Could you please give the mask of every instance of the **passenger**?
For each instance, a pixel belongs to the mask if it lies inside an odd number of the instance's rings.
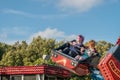
[[[58,50],[62,50],[63,53],[67,54],[72,57],[74,57],[79,54],[80,54],[80,51],[79,51],[81,47],[84,47],[83,43],[84,41],[84,37],[82,35],[78,35],[76,40],[71,41],[64,44],[58,48],[55,49]]]
[[[95,47],[96,43],[94,40],[90,40],[88,43],[88,52],[87,52],[89,56],[93,56],[98,54],[98,53]]]
[[[88,58],[89,57],[97,55],[98,53],[95,47],[96,42],[94,40],[90,40],[88,43],[88,45],[87,49],[83,52],[81,52],[81,55],[78,55],[74,58],[77,60],[84,60]]]

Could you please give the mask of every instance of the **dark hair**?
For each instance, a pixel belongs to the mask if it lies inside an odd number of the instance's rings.
[[[78,35],[81,39],[82,37],[82,43],[84,40],[84,36],[82,35]]]

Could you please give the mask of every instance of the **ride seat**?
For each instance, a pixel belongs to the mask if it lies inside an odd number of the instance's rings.
[[[79,64],[88,64],[89,66],[97,68],[97,66],[99,63],[99,61],[101,57],[99,54],[86,58],[85,60],[81,60],[80,59]]]
[[[90,66],[97,68],[97,66],[99,63],[101,57],[98,53],[97,55],[91,57],[91,61],[90,64],[89,62]]]

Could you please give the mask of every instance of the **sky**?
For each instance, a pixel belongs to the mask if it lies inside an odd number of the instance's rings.
[[[40,37],[47,38],[52,38],[59,41],[64,40],[69,41],[76,38],[76,35],[82,34],[85,38],[85,39],[84,43],[92,39],[98,41],[102,40],[113,43],[114,44],[117,40],[120,35],[120,0],[0,0],[0,42],[11,44],[18,41],[26,41],[29,43],[32,41],[33,37],[42,36]]]

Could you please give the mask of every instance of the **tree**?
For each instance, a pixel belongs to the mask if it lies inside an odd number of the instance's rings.
[[[96,45],[97,50],[103,57],[109,49],[113,46],[114,46],[114,45],[108,42],[104,41],[98,41]]]

